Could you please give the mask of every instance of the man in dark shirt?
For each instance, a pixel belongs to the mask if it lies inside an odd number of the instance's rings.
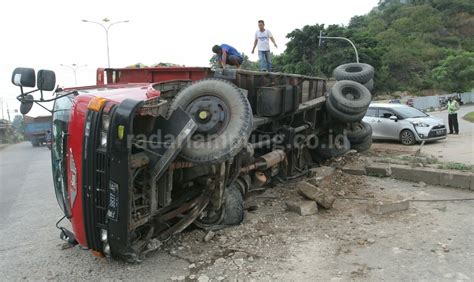
[[[233,47],[229,45],[225,44],[221,44],[220,46],[218,45],[213,46],[212,51],[218,56],[219,64],[223,67],[221,68],[225,69],[226,65],[236,66],[238,70],[239,69],[243,61],[243,56]]]

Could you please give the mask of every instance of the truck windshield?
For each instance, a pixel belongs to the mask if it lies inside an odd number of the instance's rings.
[[[67,151],[67,135],[70,112],[74,97],[74,95],[72,94],[56,100],[53,109],[52,132],[52,148],[51,152],[53,179],[57,200],[66,217],[70,217],[71,213],[68,199],[67,186],[67,173],[66,169]]]

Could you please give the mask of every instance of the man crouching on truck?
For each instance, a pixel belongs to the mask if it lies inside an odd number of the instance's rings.
[[[222,69],[225,69],[226,65],[236,66],[238,70],[243,62],[243,58],[241,54],[233,47],[229,45],[225,44],[221,44],[220,46],[218,45],[214,45],[212,49],[213,52],[218,55],[219,64],[221,65]]]

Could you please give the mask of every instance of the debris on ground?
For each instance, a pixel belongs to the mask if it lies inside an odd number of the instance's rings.
[[[295,212],[302,216],[313,215],[317,213],[318,212],[318,208],[317,207],[316,202],[312,201],[302,200],[299,200],[295,201],[288,201],[286,202],[287,210]]]
[[[332,191],[331,191],[327,189],[324,190],[313,185],[307,182],[302,181],[304,182],[299,183],[299,188],[298,193],[307,199],[314,201],[321,206],[326,209],[330,209],[335,201],[335,197],[332,195]]]
[[[407,200],[401,200],[381,199],[374,199],[369,202],[368,206],[368,210],[372,213],[377,214],[387,214],[410,209],[409,208],[409,201]]]

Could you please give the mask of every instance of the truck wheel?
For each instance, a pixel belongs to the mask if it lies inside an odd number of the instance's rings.
[[[372,134],[372,130],[371,125],[367,123],[362,121],[361,122],[355,123],[350,125],[351,129],[347,131],[347,136],[352,145],[364,143]]]
[[[316,153],[318,157],[324,160],[340,156],[347,152],[351,149],[351,145],[349,140],[348,140],[347,136],[341,135],[340,136],[342,137],[334,138],[333,144],[329,144],[328,140],[330,139],[326,138],[323,138],[320,146],[316,149]],[[323,149],[323,145],[325,146]]]
[[[214,216],[214,219],[205,218],[196,220],[194,223],[197,227],[204,229],[211,230],[218,230],[224,228],[228,226],[237,225],[243,221],[244,217],[244,202],[242,194],[239,189],[235,182],[226,188],[224,194],[224,201],[223,206],[219,214]]]
[[[326,102],[326,108],[330,116],[337,120],[338,120],[344,123],[351,123],[360,121],[365,116],[366,110],[362,112],[355,114],[351,114],[345,113],[339,110],[334,107],[331,101],[331,99],[327,99]]]
[[[400,140],[403,145],[413,145],[416,143],[416,139],[414,134],[411,130],[407,129],[404,129],[400,134]]]
[[[372,144],[372,138],[368,138],[365,142],[358,144],[351,144],[351,148],[357,151],[358,152],[364,152],[370,149],[370,148]]]
[[[351,63],[347,64],[344,64],[337,67],[334,71],[334,75],[337,81],[344,80],[349,80],[358,82],[363,84],[366,83],[373,78],[374,73],[374,69],[371,65],[360,63]]]
[[[181,156],[187,160],[196,163],[219,163],[227,160],[235,156],[247,142],[252,130],[253,120],[252,109],[246,97],[238,87],[231,83],[220,79],[204,79],[193,84],[182,90],[175,98],[172,102],[169,111],[170,115],[176,108],[180,107],[190,115],[198,125],[198,128],[188,143],[181,151]]]
[[[366,111],[371,101],[372,97],[369,90],[366,87],[359,83],[352,81],[344,80],[346,81],[339,81],[334,84],[331,90],[329,97],[334,107],[340,111],[350,114],[355,113],[359,113],[363,111]]]
[[[366,83],[364,85],[371,93],[374,88],[374,80],[372,79],[370,80]]]

